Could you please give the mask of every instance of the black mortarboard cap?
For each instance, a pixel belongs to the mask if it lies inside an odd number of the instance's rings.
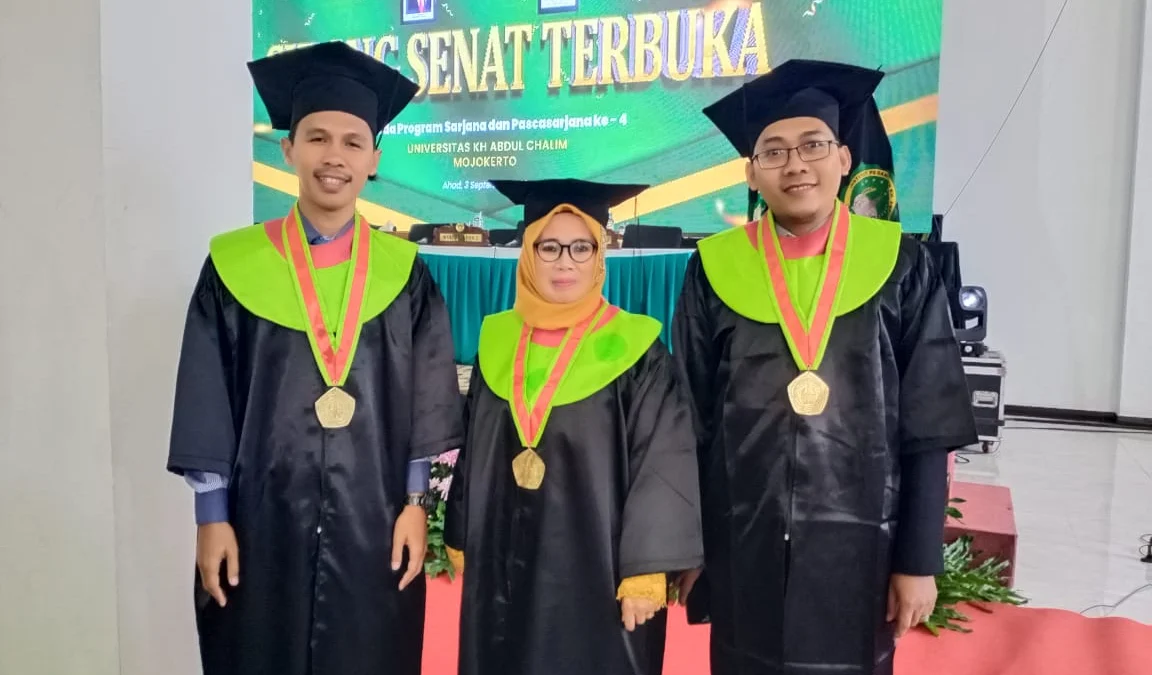
[[[346,112],[364,120],[376,135],[397,116],[417,93],[419,87],[396,70],[342,42],[326,42],[284,52],[251,62],[248,66],[257,90],[267,109],[274,129],[293,130],[299,121],[309,114],[326,111]]]
[[[639,184],[611,184],[569,179],[548,179],[531,181],[501,180],[490,180],[493,187],[515,204],[524,206],[524,223],[531,224],[546,216],[561,204],[570,204],[602,224],[607,225],[610,208],[638,195],[650,186]]]
[[[882,71],[833,62],[794,59],[742,86],[704,109],[704,113],[743,157],[751,157],[757,139],[766,127],[780,120],[798,117],[813,117],[824,121],[838,138],[843,128],[851,127],[851,116],[861,114],[863,102],[870,98],[884,76]]]

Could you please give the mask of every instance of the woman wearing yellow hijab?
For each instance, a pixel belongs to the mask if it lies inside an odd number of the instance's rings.
[[[446,518],[445,542],[465,559],[459,675],[657,675],[662,671],[668,576],[695,567],[702,559],[697,470],[690,408],[669,354],[659,340],[660,322],[623,311],[603,299],[605,260],[603,236],[609,206],[638,194],[645,186],[600,184],[571,180],[523,182],[492,181],[496,189],[525,210],[526,227],[517,273],[515,309],[485,318],[468,398],[467,440],[458,460]]]

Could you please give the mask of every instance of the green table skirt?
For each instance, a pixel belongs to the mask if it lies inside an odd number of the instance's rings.
[[[515,277],[517,260],[513,258],[423,253],[422,258],[427,264],[445,299],[450,316],[457,364],[474,364],[482,320],[486,315],[510,309],[515,299]],[[665,324],[660,338],[670,346],[671,324],[674,307],[679,295],[690,252],[608,256],[605,295],[610,302],[629,312],[649,315]]]

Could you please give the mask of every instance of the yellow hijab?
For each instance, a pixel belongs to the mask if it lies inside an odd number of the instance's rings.
[[[600,223],[573,205],[561,203],[543,217],[528,225],[525,230],[517,270],[515,310],[528,325],[534,328],[547,330],[562,329],[574,326],[597,311],[603,300],[603,288],[605,276],[605,251],[602,227]],[[543,230],[555,215],[563,212],[574,213],[587,225],[592,241],[597,242],[595,282],[583,297],[571,303],[553,303],[545,299],[536,284],[536,266],[538,262],[534,246]]]

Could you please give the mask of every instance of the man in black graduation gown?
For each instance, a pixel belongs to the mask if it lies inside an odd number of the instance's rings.
[[[377,134],[412,99],[417,87],[385,65],[341,43],[326,43],[253,62],[249,68],[275,128],[290,132],[281,146],[300,179],[300,200],[287,217],[215,237],[189,307],[179,367],[168,470],[186,477],[197,491],[198,563],[195,608],[205,675],[420,675],[424,624],[426,517],[421,494],[427,485],[427,459],[462,444],[460,401],[446,306],[413,244],[372,228],[355,211],[356,198],[379,161]]]
[[[704,110],[748,162],[748,184],[769,206],[761,221],[704,239],[690,262],[674,322],[674,354],[689,378],[697,413],[706,557],[705,569],[681,577],[691,620],[711,622],[713,675],[860,675],[891,672],[895,638],[929,615],[935,603],[934,575],[941,572],[947,452],[976,441],[965,378],[943,287],[923,246],[902,234],[898,224],[851,214],[837,198],[842,179],[854,166],[851,150],[838,141],[861,114],[878,114],[868,103],[883,74],[840,64],[791,60]]]

